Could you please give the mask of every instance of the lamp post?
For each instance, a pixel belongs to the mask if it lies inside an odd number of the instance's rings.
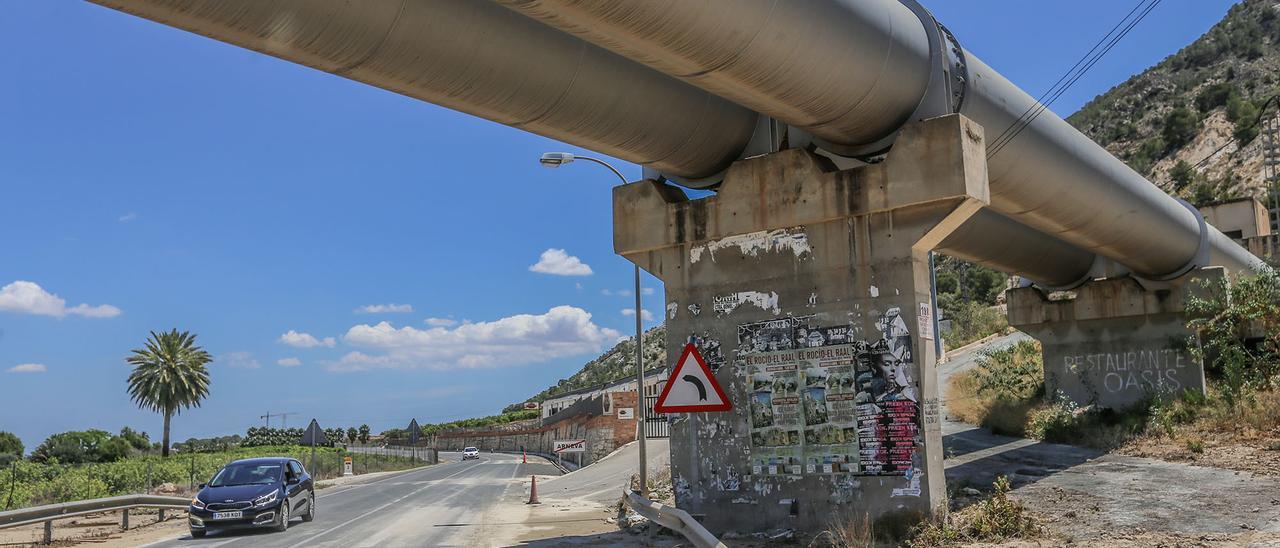
[[[639,266],[635,263],[634,270],[635,359],[636,363],[638,421],[639,474],[640,495],[647,498],[647,468],[645,423],[647,414],[644,398],[644,373],[642,353],[642,318],[641,279]],[[618,170],[608,163],[600,159],[563,152],[549,152],[543,154],[539,160],[542,165],[549,168],[556,168],[577,160],[589,161],[603,166],[613,172],[624,185],[630,183]]]

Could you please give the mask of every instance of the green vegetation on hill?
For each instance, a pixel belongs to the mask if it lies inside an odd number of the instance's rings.
[[[587,363],[577,373],[538,393],[527,400],[539,402],[567,393],[586,388],[604,385],[635,375],[635,341],[629,338],[620,342],[601,356]],[[650,329],[643,334],[642,354],[647,369],[666,365],[666,329],[664,324]],[[503,410],[508,412],[520,409],[521,403],[514,403]]]
[[[535,409],[528,410],[522,409],[517,409],[512,411],[505,411],[500,414],[477,418],[471,418],[442,423],[421,423],[420,428],[425,436],[433,435],[441,431],[456,428],[479,428],[504,424],[518,421],[535,419],[540,416],[540,412]],[[408,431],[404,429],[390,429],[381,434],[391,442],[400,442],[409,439]]]
[[[1245,0],[1231,8],[1226,17],[1196,41],[1147,70],[1090,101],[1067,121],[1169,192],[1197,203],[1243,196],[1260,197],[1262,185],[1260,164],[1263,152],[1256,123],[1268,99],[1280,90],[1280,19],[1272,0]],[[1201,164],[1217,148],[1234,140],[1234,144]],[[1264,113],[1269,116],[1275,114],[1273,103]]]

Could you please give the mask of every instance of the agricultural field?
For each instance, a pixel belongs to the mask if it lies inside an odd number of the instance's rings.
[[[339,448],[315,448],[315,465],[311,465],[311,448],[295,445],[243,447],[221,452],[176,454],[166,458],[156,455],[140,456],[112,462],[71,465],[35,463],[23,460],[13,461],[0,474],[0,508],[7,510],[38,505],[157,491],[162,485],[167,494],[189,493],[195,485],[206,482],[221,467],[231,461],[245,458],[269,456],[291,456],[299,459],[317,480],[341,476],[343,457],[352,455],[356,473],[401,470],[423,464],[402,456],[349,452]]]

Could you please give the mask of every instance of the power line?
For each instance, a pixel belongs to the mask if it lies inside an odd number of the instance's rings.
[[[1041,100],[1036,103],[998,137],[988,154],[988,159],[992,158],[1017,137],[1041,114],[1081,78],[1159,5],[1162,0],[1140,0],[1137,6],[1132,10],[1109,32],[1070,70],[1059,81],[1068,80],[1045,94],[1049,96],[1047,101]],[[1137,16],[1133,17],[1134,12],[1138,12]],[[1117,34],[1116,29],[1121,29]]]
[[[1020,123],[1029,116],[1039,105],[1044,103],[1053,92],[1073,73],[1094,54],[1104,41],[1113,35],[1147,0],[1139,0],[1136,6],[1101,39],[1047,90],[1037,99],[1035,104],[1029,107],[1008,127],[992,141],[993,145],[1002,142],[1014,129]]]

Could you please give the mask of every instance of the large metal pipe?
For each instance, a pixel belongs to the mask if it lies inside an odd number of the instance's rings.
[[[740,0],[730,3],[679,0],[628,2],[608,0],[496,0],[510,8],[807,131],[835,145],[855,148],[890,136],[912,114],[928,89],[931,66],[928,27],[900,0],[853,0],[790,2],[771,0]],[[988,162],[992,207],[1014,220],[1129,267],[1138,274],[1158,278],[1173,275],[1203,258],[1199,218],[1192,212],[1052,113],[1046,111]],[[987,128],[989,146],[1037,102],[970,53],[962,51],[969,72],[961,112]],[[1251,270],[1262,263],[1228,239],[1210,236],[1211,253],[1232,270]]]
[[[667,174],[693,178],[714,174],[738,158],[755,130],[756,114],[725,99],[488,2],[463,0],[370,0],[358,3],[316,0],[93,0],[99,4],[182,29],[652,167]],[[1080,279],[1092,264],[1092,255],[988,211],[942,244],[946,252],[1051,285],[1062,285]],[[842,113],[808,119],[815,125],[832,124],[871,138],[897,128],[906,118],[884,119],[863,111],[901,110],[920,100],[908,94],[928,82],[927,72],[904,80],[876,82],[860,87],[861,98],[845,106]],[[858,71],[844,71],[820,89],[791,88],[784,90],[799,106],[825,99],[826,94],[858,84]],[[869,57],[884,56],[900,64],[912,63],[928,52],[879,52]],[[854,38],[845,45],[860,52],[887,45]],[[908,21],[883,20],[879,23],[912,32]],[[789,54],[799,59],[805,52],[797,48]]]
[[[355,2],[308,0],[93,0],[111,8],[548,137],[561,140],[665,172],[691,178],[712,176],[738,158],[755,130],[757,114],[713,94],[650,69],[489,2],[462,0],[374,0]]]

